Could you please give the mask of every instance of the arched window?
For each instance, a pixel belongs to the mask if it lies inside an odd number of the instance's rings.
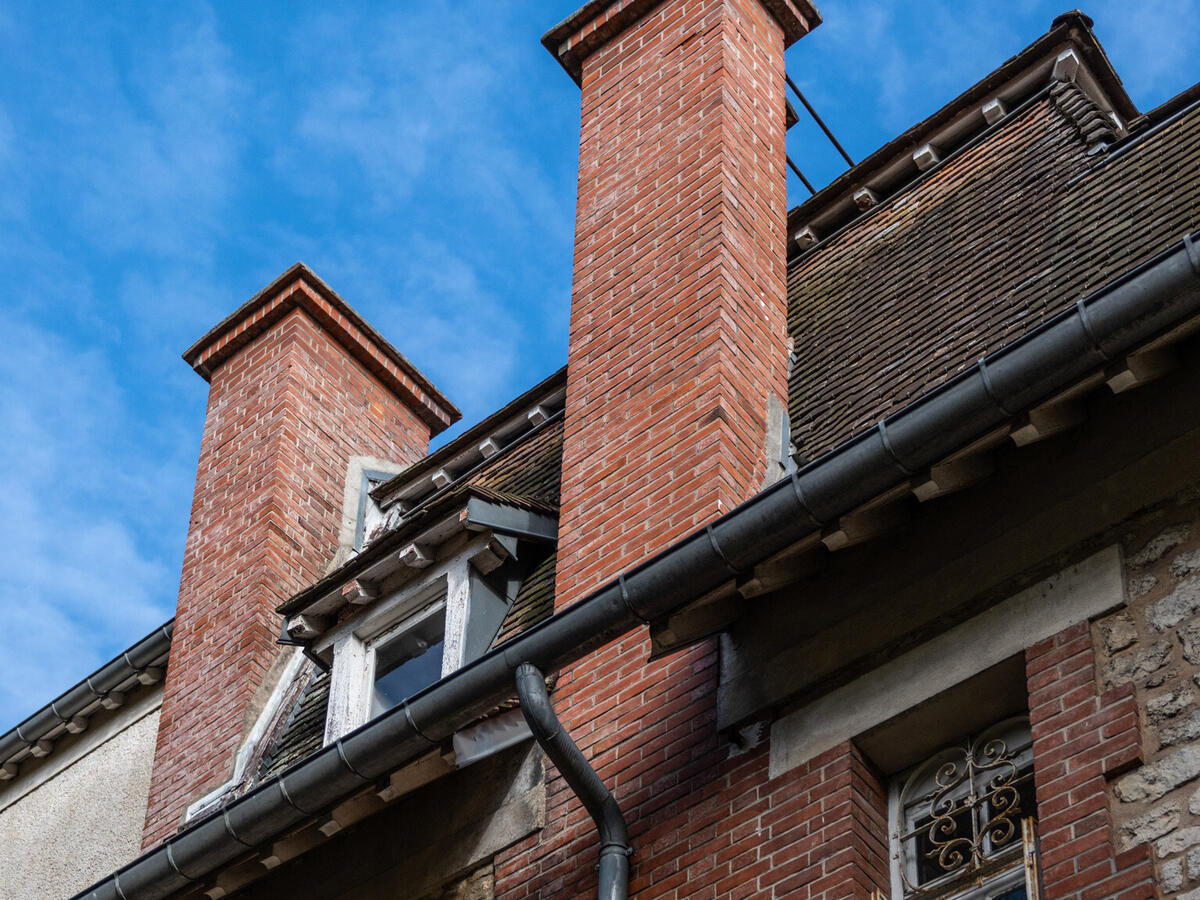
[[[1036,874],[1034,819],[1036,812],[1030,732],[1026,716],[1004,720],[941,751],[892,782],[891,815],[894,896],[907,898],[952,897],[964,900],[1017,900],[1030,896]]]

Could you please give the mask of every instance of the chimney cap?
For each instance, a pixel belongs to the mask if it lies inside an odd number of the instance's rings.
[[[303,262],[296,262],[266,287],[215,326],[183,354],[183,359],[207,381],[224,362],[295,308],[301,308],[367,369],[390,389],[410,403],[414,412],[437,434],[461,418],[461,413],[424,374],[368,323],[343,299]]]
[[[576,12],[546,32],[541,43],[559,62],[577,84],[581,82],[583,61],[592,53],[661,4],[662,0],[588,0]],[[820,14],[810,0],[759,0],[765,9],[773,16],[783,29],[785,46],[789,46],[821,23]]]

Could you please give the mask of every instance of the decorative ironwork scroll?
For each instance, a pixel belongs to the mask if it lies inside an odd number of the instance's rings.
[[[1011,722],[1008,729],[998,727],[963,746],[943,751],[913,773],[901,791],[900,872],[906,896],[920,895],[966,881],[978,880],[1021,857],[1023,817],[1035,814],[1032,772],[1027,761],[1028,733],[1012,735]]]

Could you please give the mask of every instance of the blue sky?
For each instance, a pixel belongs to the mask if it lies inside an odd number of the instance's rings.
[[[184,348],[297,259],[306,261],[459,404],[468,425],[565,362],[578,132],[578,91],[538,42],[543,31],[574,10],[582,0],[467,0],[316,3],[40,3],[12,0],[0,7],[0,547],[0,729],[5,730],[169,617],[173,612],[207,387],[179,358]],[[1040,35],[1065,3],[1013,2],[832,1],[820,5],[827,22],[789,52],[788,68],[855,158],[861,158],[941,105]],[[1102,0],[1086,8],[1136,104],[1146,110],[1200,79],[1200,3]],[[806,120],[789,135],[790,154],[819,187],[840,173],[840,159]]]

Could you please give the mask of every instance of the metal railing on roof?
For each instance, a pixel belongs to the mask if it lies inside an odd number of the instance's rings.
[[[845,160],[851,169],[856,164],[793,80],[785,74],[786,84],[796,96],[815,122],[839,153]],[[817,191],[811,183],[803,174],[789,155],[786,159],[788,165],[801,181],[811,194],[815,195]]]

